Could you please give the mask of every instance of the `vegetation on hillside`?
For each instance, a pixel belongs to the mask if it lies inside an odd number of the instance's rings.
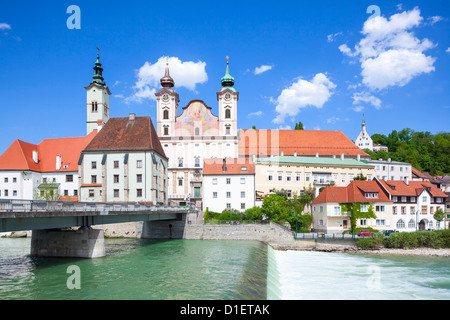
[[[389,158],[395,161],[410,163],[414,167],[423,172],[427,172],[433,175],[445,175],[450,174],[450,132],[442,132],[435,134],[428,132],[419,132],[408,128],[399,131],[393,130],[388,136],[381,134],[373,134],[372,139],[375,144],[383,145],[388,147],[388,152],[383,151],[375,152],[365,149],[364,151],[370,155],[374,161],[380,159],[386,160]]]

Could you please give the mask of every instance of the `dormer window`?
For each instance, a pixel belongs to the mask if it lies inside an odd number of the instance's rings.
[[[365,197],[368,198],[378,198],[378,193],[376,192],[371,192],[369,193],[365,193]]]

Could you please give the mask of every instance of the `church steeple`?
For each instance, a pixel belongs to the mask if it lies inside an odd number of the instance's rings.
[[[234,85],[234,79],[231,75],[229,69],[229,58],[227,55],[227,64],[225,76],[221,78],[221,83],[223,87],[233,87]]]
[[[102,74],[103,70],[102,66],[100,62],[99,53],[99,49],[97,46],[97,59],[93,68],[95,72],[92,78],[92,80],[89,86],[84,88],[87,90],[87,110],[87,135],[94,130],[100,130],[103,124],[107,122],[109,118],[109,96],[111,93],[109,89],[106,85],[103,78]]]
[[[170,76],[168,64],[168,57],[166,58],[166,62],[165,75],[160,80],[162,87],[167,88],[172,88],[174,85],[174,81],[172,77]]]
[[[94,68],[93,68],[95,72],[93,78],[93,82],[92,80],[91,84],[96,84],[101,86],[105,86],[104,78],[103,78],[102,74],[103,70],[101,62],[100,64],[99,51],[100,50],[97,46],[97,60],[96,60]]]

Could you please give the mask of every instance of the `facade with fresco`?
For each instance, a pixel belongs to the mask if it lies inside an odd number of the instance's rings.
[[[195,100],[188,102],[186,106],[182,108],[180,116],[178,107],[180,100],[178,93],[173,89],[175,82],[170,75],[169,66],[166,65],[165,75],[160,81],[162,88],[156,93],[157,107],[157,133],[166,155],[169,159],[168,168],[168,198],[170,204],[182,205],[188,202],[194,203],[197,207],[202,208],[203,183],[203,167],[204,159],[211,159],[236,158],[238,144],[237,121],[237,105],[239,94],[234,88],[234,79],[230,74],[227,60],[226,74],[221,80],[222,88],[217,94],[218,107],[217,111],[218,116],[214,115],[211,107],[201,100]]]

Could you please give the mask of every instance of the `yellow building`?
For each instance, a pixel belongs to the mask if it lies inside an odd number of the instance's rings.
[[[329,157],[331,158],[317,157],[287,156],[278,156],[255,159],[255,183],[257,195],[262,197],[269,194],[275,190],[285,190],[288,196],[292,196],[295,193],[302,194],[305,188],[316,188],[315,194],[318,195],[320,190],[327,186],[346,186],[358,176],[362,175],[371,181],[376,176],[375,167],[369,164],[364,160],[354,159],[346,159],[343,155],[340,157]]]

